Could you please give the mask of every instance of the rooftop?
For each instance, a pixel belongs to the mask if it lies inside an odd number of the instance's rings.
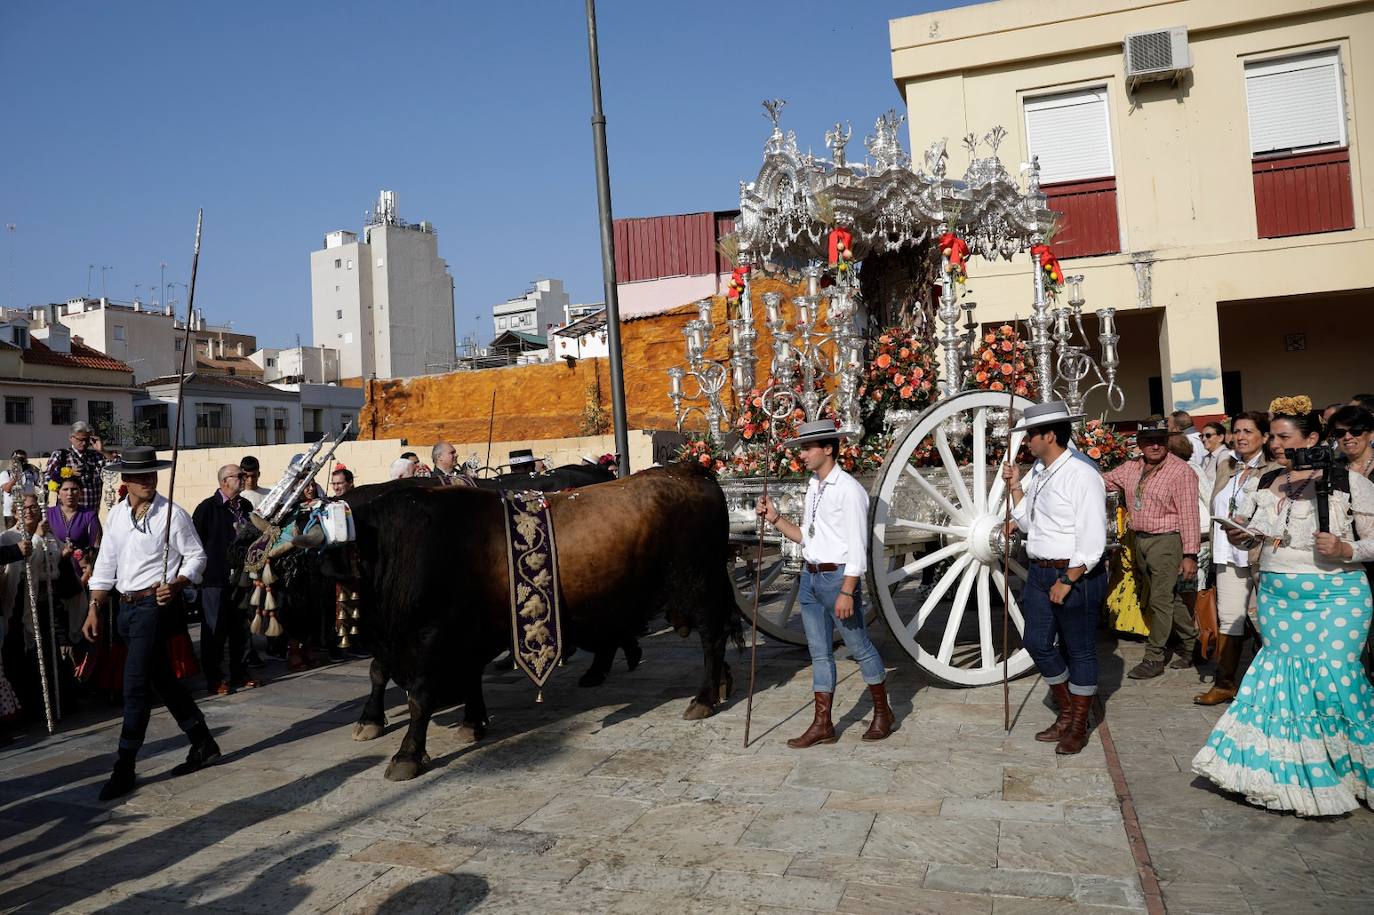
[[[255,379],[237,376],[203,374],[192,372],[186,376],[187,386],[203,390],[221,390],[227,393],[254,396],[282,397],[284,392]],[[174,386],[178,383],[180,375],[168,375],[146,381],[139,386],[147,390],[159,387]]]
[[[48,348],[44,342],[38,338],[30,337],[29,347],[23,351],[22,358],[27,363],[77,368],[87,368],[129,374],[133,371],[130,366],[80,342],[74,337],[71,342],[71,354],[56,352]]]

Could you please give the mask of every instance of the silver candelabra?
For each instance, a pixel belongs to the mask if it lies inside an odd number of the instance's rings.
[[[669,395],[674,405],[678,431],[682,431],[686,419],[694,412],[706,418],[708,432],[716,433],[728,428],[730,419],[723,402],[721,394],[729,374],[722,363],[706,359],[705,355],[714,327],[710,319],[713,301],[708,297],[697,302],[698,317],[687,322],[683,330],[686,341],[687,367],[674,366],[668,370],[670,385]],[[696,389],[693,393],[684,390],[684,379],[692,379]]]

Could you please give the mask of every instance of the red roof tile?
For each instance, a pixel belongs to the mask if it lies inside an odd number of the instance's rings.
[[[30,347],[23,351],[22,358],[27,363],[61,366],[76,368],[87,368],[131,374],[133,370],[126,364],[82,343],[71,341],[71,354],[52,351],[43,341],[30,337]]]

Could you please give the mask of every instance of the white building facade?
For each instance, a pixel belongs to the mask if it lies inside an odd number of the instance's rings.
[[[545,338],[553,328],[560,326],[567,321],[570,298],[561,279],[542,279],[534,282],[524,295],[507,301],[493,307],[493,336],[498,336],[508,331]]]
[[[270,384],[278,382],[314,384],[318,385],[337,384],[341,379],[340,354],[337,349],[320,346],[281,349],[267,348],[258,350],[248,357],[263,370],[263,382]]]
[[[297,443],[303,441],[299,392],[280,390],[252,379],[235,376],[212,376],[192,373],[186,378],[180,434],[183,447],[244,446]],[[153,380],[145,384],[134,402],[135,421],[149,424],[156,447],[168,447],[179,419],[177,411],[178,375]]]
[[[343,378],[394,378],[448,371],[453,367],[456,347],[452,278],[446,262],[437,253],[437,234],[430,223],[409,224],[398,218],[394,192],[382,191],[375,211],[370,215],[361,241],[355,233],[342,230],[327,233],[324,248],[311,253],[313,344],[339,350],[340,372]]]

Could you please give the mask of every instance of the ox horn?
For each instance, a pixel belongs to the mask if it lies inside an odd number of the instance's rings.
[[[266,533],[270,530],[270,525],[255,512],[251,512],[248,517],[250,521],[259,532]]]

